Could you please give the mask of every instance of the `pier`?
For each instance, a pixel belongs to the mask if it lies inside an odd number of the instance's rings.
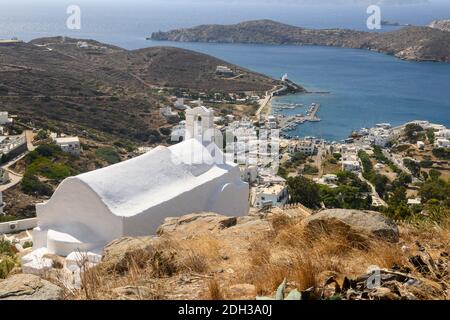
[[[320,107],[320,104],[316,103],[312,103],[309,108],[306,114],[306,115],[285,116],[280,119],[279,120],[279,125],[281,130],[285,131],[294,129],[297,125],[302,124],[307,121],[312,122],[317,122],[321,121],[321,119],[317,117],[317,113]]]

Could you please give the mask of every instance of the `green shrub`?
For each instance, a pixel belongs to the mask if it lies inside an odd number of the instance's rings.
[[[420,167],[427,168],[431,168],[433,165],[433,161],[428,159],[424,159],[426,160],[422,160],[420,163]]]
[[[15,260],[11,257],[8,256],[1,258],[0,265],[0,279],[5,279],[16,265]]]
[[[47,196],[51,196],[53,192],[53,190],[51,186],[47,184],[40,181],[37,177],[32,174],[26,172],[21,182],[21,188],[24,193],[34,195]]]
[[[9,215],[0,215],[0,223],[13,221],[17,220],[17,217]]]
[[[96,156],[109,163],[110,164],[114,164],[120,162],[120,157],[119,155],[113,148],[109,147],[103,147],[105,148],[100,148],[96,150],[95,155],[96,153]]]
[[[319,171],[317,167],[309,165],[305,165],[303,171],[304,174],[308,174],[310,175],[317,174]]]
[[[14,255],[14,253],[12,249],[12,245],[10,241],[6,240],[0,239],[0,255],[6,255],[10,256]]]
[[[29,248],[33,247],[33,242],[31,241],[26,241],[22,246],[23,249]]]
[[[434,156],[440,159],[446,160],[450,160],[450,148],[434,148],[432,152]]]
[[[290,196],[291,203],[300,203],[310,208],[316,208],[320,207],[320,199],[319,188],[317,184],[310,180],[301,176],[296,177],[292,177],[287,179],[287,183]]]

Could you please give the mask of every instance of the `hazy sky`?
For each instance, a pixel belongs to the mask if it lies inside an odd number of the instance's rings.
[[[132,4],[136,4],[140,3],[144,4],[161,3],[199,3],[203,2],[208,3],[214,2],[229,3],[254,3],[256,4],[264,2],[273,3],[298,4],[319,5],[329,4],[350,5],[367,5],[371,4],[394,5],[404,5],[422,3],[442,3],[449,2],[450,0],[127,0],[126,3]],[[81,4],[87,3],[96,4],[105,4],[120,3],[124,4],[124,0],[40,0],[39,3],[55,3],[62,4],[60,3]],[[5,4],[12,3],[16,4],[21,3],[32,3],[36,4],[36,0],[0,0],[0,4]]]

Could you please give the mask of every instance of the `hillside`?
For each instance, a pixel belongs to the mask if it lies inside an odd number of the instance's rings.
[[[265,91],[273,88],[277,81],[204,54],[177,48],[159,47],[131,51],[89,40],[85,48],[77,46],[78,39],[55,37],[38,39],[25,43],[0,46],[0,108],[19,115],[21,120],[34,126],[69,132],[73,131],[80,132],[86,131],[88,135],[98,137],[112,135],[140,142],[158,142],[161,138],[157,129],[166,122],[159,114],[159,107],[167,102],[165,96],[158,93],[160,88],[176,88],[209,92],[222,92]],[[243,76],[230,79],[226,79],[215,75],[217,65],[228,66]]]
[[[377,212],[349,210],[325,210],[309,216],[296,207],[281,209],[277,208],[243,217],[226,217],[211,213],[193,214],[177,218],[167,218],[158,230],[158,235],[138,238],[127,237],[115,240],[105,247],[101,261],[96,267],[89,269],[75,282],[78,286],[72,287],[71,281],[60,281],[73,276],[64,269],[64,258],[53,255],[46,256],[53,261],[53,268],[47,272],[44,278],[22,273],[13,263],[10,275],[4,280],[0,280],[0,299],[65,299],[186,300],[212,299],[217,300],[247,299],[252,300],[261,295],[274,298],[277,287],[285,280],[286,293],[297,292],[297,299],[308,300],[409,300],[448,299],[449,269],[448,244],[449,239],[448,218],[439,225],[432,223],[413,224],[401,222],[397,225]],[[372,280],[374,266],[379,266],[380,284],[371,286]],[[8,252],[9,243],[3,243],[4,253],[14,257],[13,253]],[[81,269],[88,268],[87,263],[80,262]],[[41,286],[33,286],[29,283],[39,282]]]
[[[434,20],[430,25],[431,28],[434,28],[439,29],[443,31],[447,31],[450,32],[450,20]]]
[[[269,20],[257,20],[231,25],[203,25],[188,29],[182,29],[153,33],[151,39],[158,40],[197,42],[242,43],[274,44],[279,45],[289,44],[294,45],[320,45],[373,50],[395,56],[401,59],[419,61],[435,61],[450,62],[450,33],[438,29],[427,27],[406,27],[395,31],[383,33],[366,32],[343,29],[308,29],[284,24]]]

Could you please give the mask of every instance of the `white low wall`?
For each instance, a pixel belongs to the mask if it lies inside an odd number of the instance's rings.
[[[12,221],[10,222],[0,223],[0,234],[7,234],[22,231],[29,230],[34,228],[37,227],[37,218],[29,218],[31,219],[27,219]]]

